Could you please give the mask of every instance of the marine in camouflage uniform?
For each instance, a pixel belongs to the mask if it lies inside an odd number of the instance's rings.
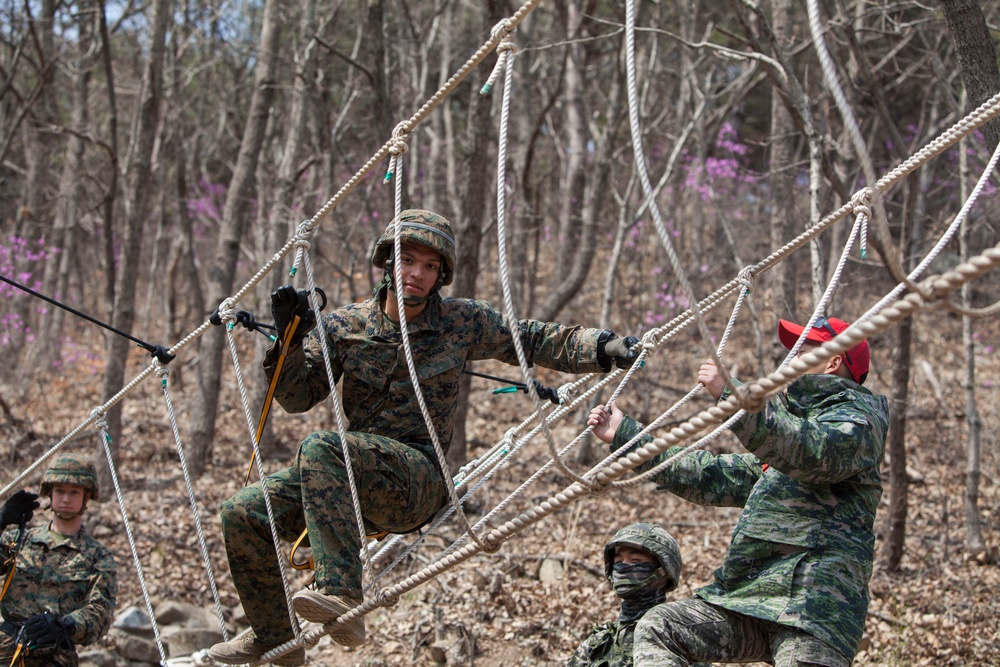
[[[666,593],[676,588],[682,567],[681,555],[675,540],[666,530],[654,524],[638,523],[620,529],[604,548],[604,565],[606,578],[621,601],[618,620],[598,625],[584,641],[566,663],[567,667],[633,667],[633,635],[637,621],[651,608],[665,601]],[[621,551],[624,546],[626,552],[645,554],[645,557],[623,557]]]
[[[450,223],[435,213],[410,209],[399,216],[405,289],[397,291],[392,284],[393,225],[388,228],[376,245],[372,264],[384,270],[384,279],[371,299],[339,308],[323,316],[321,326],[287,354],[274,397],[288,413],[305,412],[327,397],[330,389],[319,336],[326,336],[334,378],[342,380],[341,396],[348,423],[347,440],[368,534],[378,531],[406,533],[426,524],[447,500],[446,488],[427,427],[411,385],[397,320],[391,314],[399,291],[406,308],[409,340],[424,399],[443,447],[447,449],[452,435],[462,369],[469,360],[493,359],[518,364],[511,333],[502,314],[484,301],[441,297],[437,290],[451,281],[457,256]],[[316,589],[324,595],[350,598],[343,604],[353,604],[363,598],[359,539],[339,434],[335,431],[320,431],[309,436],[301,443],[293,466],[268,476],[266,482],[280,537],[292,541],[307,527],[315,565]],[[255,648],[215,645],[210,653],[214,659],[233,663],[293,637],[283,600],[284,593],[259,482],[240,491],[222,506],[221,517],[232,576],[255,636]],[[529,363],[569,373],[609,371],[612,359],[620,366],[635,359],[634,339],[620,339],[609,331],[521,319],[517,332]],[[413,290],[415,262],[431,249],[438,277],[428,294]],[[330,634],[341,644],[356,645],[364,641],[363,618],[358,633]],[[269,379],[273,376],[279,353],[277,344],[263,362]],[[288,296],[279,292],[271,297],[274,304]]]
[[[0,603],[0,613],[4,619],[0,629],[0,665],[9,665],[16,649],[16,639],[22,626],[52,630],[69,641],[35,643],[30,632],[20,632],[20,640],[28,649],[24,665],[28,667],[47,665],[71,667],[79,663],[75,647],[94,643],[106,633],[110,625],[117,595],[117,568],[111,552],[88,534],[82,523],[74,534],[62,534],[55,529],[60,523],[55,519],[52,524],[27,530],[21,548],[16,554],[16,568],[8,590]],[[55,459],[44,475],[40,491],[42,496],[51,496],[53,484],[78,484],[85,487],[86,496],[98,500],[97,474],[90,459],[76,455],[64,455]],[[4,531],[0,541],[0,559],[6,563],[17,543],[17,529]],[[38,496],[22,491],[12,497],[29,498],[33,501]],[[29,521],[33,510],[29,509],[20,518]],[[86,498],[77,517],[86,508]]]
[[[870,355],[866,342],[831,360],[835,372],[818,368],[798,379],[785,392],[769,400],[762,412],[746,415],[731,427],[750,453],[714,455],[705,451],[694,451],[657,476],[660,487],[698,504],[745,508],[732,533],[730,547],[711,584],[697,590],[693,599],[658,606],[645,615],[635,631],[635,663],[642,666],[681,667],[696,659],[717,662],[769,661],[778,666],[808,664],[841,667],[851,664],[862,635],[869,601],[868,583],[872,570],[875,539],[873,525],[882,489],[880,471],[888,422],[888,402],[860,385],[867,375]],[[822,319],[808,334],[807,345],[815,345],[848,328],[846,322]],[[641,430],[641,424],[624,416],[614,435],[612,449],[620,448]],[[783,321],[778,325],[782,342],[790,349],[802,327]],[[675,446],[642,466],[647,469],[681,450]]]

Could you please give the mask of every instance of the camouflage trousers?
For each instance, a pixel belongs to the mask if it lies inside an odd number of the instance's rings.
[[[24,667],[77,667],[79,663],[79,657],[75,650],[64,648],[57,650],[40,648],[28,651],[26,656],[22,649],[21,655],[25,656],[23,664]],[[0,632],[0,664],[4,667],[9,666],[16,650],[14,638],[4,632]],[[19,657],[15,667],[22,664]]]
[[[686,667],[696,661],[715,663],[769,662],[778,667],[849,667],[851,661],[834,648],[800,630],[729,611],[696,598],[665,603],[652,608],[640,619],[635,632],[633,652],[635,667]]]
[[[325,431],[312,434],[301,443],[294,466],[267,476],[265,480],[279,538],[288,542],[295,540],[307,528],[315,570],[317,591],[362,599],[361,541],[338,433]],[[434,515],[446,499],[446,487],[441,474],[430,456],[413,446],[373,434],[348,432],[346,440],[368,534],[379,531],[407,532],[418,528]],[[244,488],[222,504],[220,516],[232,578],[239,593],[247,619],[261,643],[268,645],[291,639],[292,631],[281,577],[260,482]]]

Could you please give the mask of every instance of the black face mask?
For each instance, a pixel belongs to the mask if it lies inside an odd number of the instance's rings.
[[[665,590],[666,576],[658,562],[642,562],[633,564],[615,563],[612,567],[611,584],[615,592],[622,600],[619,622],[630,622],[639,618],[650,608],[665,601]]]

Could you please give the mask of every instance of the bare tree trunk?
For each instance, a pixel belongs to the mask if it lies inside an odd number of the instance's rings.
[[[172,3],[168,0],[155,0],[153,7],[153,18],[150,36],[149,55],[144,68],[141,100],[129,174],[129,191],[126,209],[126,220],[121,243],[121,268],[114,280],[112,323],[114,327],[127,333],[131,331],[135,317],[135,289],[140,267],[140,257],[143,225],[147,218],[154,142],[159,124],[162,93],[162,74],[166,34]],[[106,337],[107,362],[103,380],[102,401],[110,399],[122,386],[129,352],[133,344],[123,337],[108,333]],[[111,449],[113,456],[117,458],[121,432],[121,402],[107,414],[108,432],[112,439]],[[98,467],[101,483],[110,485],[110,474],[100,446],[98,460],[104,463]]]
[[[495,201],[495,190],[492,197],[490,185],[491,161],[486,158],[493,133],[490,118],[491,99],[472,89],[470,93],[471,99],[460,171],[463,176],[461,202],[456,231],[459,254],[452,290],[456,296],[474,299],[480,266],[480,249],[483,233],[483,219],[488,216],[486,202]],[[454,422],[455,426],[447,458],[448,465],[455,469],[468,461],[466,422],[471,376],[463,375],[460,381],[460,393]],[[483,25],[486,30],[502,18],[503,3],[488,0]],[[495,54],[490,60],[495,62]]]
[[[770,246],[772,253],[791,239],[791,223],[795,216],[794,212],[795,158],[796,131],[791,113],[780,95],[773,94],[771,98],[770,157],[770,178],[773,202],[770,219]],[[781,262],[772,269],[768,283],[771,287],[774,316],[797,321],[797,307],[796,283],[793,269],[794,257],[785,262]],[[786,54],[790,44],[789,34],[792,22],[792,4],[790,0],[771,0],[775,40]]]
[[[264,6],[258,59],[255,67],[253,95],[235,169],[228,190],[215,255],[215,261],[209,271],[207,292],[209,304],[221,302],[232,290],[243,227],[253,195],[256,168],[274,95],[276,62],[279,54],[279,0],[267,0]],[[219,328],[202,336],[198,374],[198,397],[192,411],[191,455],[189,459],[192,475],[199,476],[203,473],[211,455],[221,377],[221,362],[224,343],[224,332]]]
[[[79,223],[79,201],[83,191],[81,170],[86,144],[83,134],[88,131],[88,97],[94,59],[92,53],[96,22],[91,2],[82,2],[77,26],[79,33],[71,114],[71,132],[66,146],[52,233],[48,244],[61,249],[59,253],[51,255],[46,264],[43,285],[57,299],[67,299],[70,271],[76,256],[76,233]],[[35,361],[28,364],[29,368],[48,367],[57,356],[60,348],[59,342],[65,313],[62,309],[54,308],[40,323],[40,344],[33,348],[39,353]]]
[[[261,231],[261,247],[265,253],[271,249],[282,246],[291,232],[289,222],[293,214],[299,164],[302,152],[303,138],[307,129],[308,110],[306,96],[308,86],[315,76],[315,53],[317,45],[314,36],[317,30],[316,12],[317,0],[302,0],[300,4],[299,31],[300,51],[297,55],[297,65],[292,93],[291,110],[286,122],[287,130],[275,184],[275,191],[267,222]],[[262,432],[261,443],[262,452],[274,451],[274,439],[270,421]],[[256,336],[254,340],[258,359],[263,359],[270,344],[264,337]],[[254,405],[260,405],[266,396],[266,386],[262,382],[254,394]],[[287,259],[276,271],[276,277],[288,275],[286,269],[291,263]],[[268,311],[269,304],[266,300],[259,310],[263,318]]]
[[[26,128],[26,146],[25,157],[27,172],[24,182],[24,206],[20,209],[21,215],[22,237],[37,238],[41,230],[32,228],[46,225],[51,218],[50,201],[52,133],[55,116],[55,98],[52,89],[57,54],[54,44],[54,26],[55,14],[58,4],[55,0],[42,0],[40,16],[31,20],[33,33],[36,37],[37,73],[39,89]]]
[[[1000,78],[993,38],[984,16],[981,3],[976,0],[940,0],[940,4],[959,59],[960,70],[970,109],[977,107],[1000,91]],[[1000,140],[1000,119],[994,119],[982,127],[990,153],[994,150]]]

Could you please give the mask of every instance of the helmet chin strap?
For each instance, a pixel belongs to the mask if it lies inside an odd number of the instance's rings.
[[[419,306],[426,304],[430,297],[436,293],[441,289],[443,280],[443,275],[439,272],[438,278],[434,286],[430,291],[428,295],[423,297],[409,294],[404,294],[401,299],[404,305],[412,307]],[[383,277],[375,289],[376,295],[385,286],[396,295],[394,282],[393,265],[393,260],[391,256],[386,261],[383,268],[384,272]]]
[[[82,515],[87,508],[89,499],[89,495],[87,493],[79,511],[72,513],[63,513],[50,506],[50,508],[55,516],[64,521],[70,521]]]

